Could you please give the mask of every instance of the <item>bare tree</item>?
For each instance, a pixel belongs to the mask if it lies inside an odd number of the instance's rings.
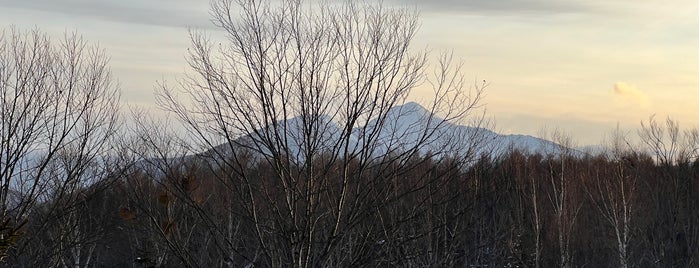
[[[412,49],[410,45],[418,27],[416,11],[349,2],[310,6],[297,1],[276,2],[219,0],[212,2],[213,21],[226,35],[227,43],[212,42],[204,33],[193,32],[189,61],[194,74],[179,82],[181,92],[163,83],[158,99],[161,106],[175,113],[202,147],[219,166],[230,171],[223,177],[231,192],[240,193],[257,236],[256,253],[244,259],[279,266],[306,266],[350,264],[361,258],[347,260],[343,251],[353,239],[388,240],[393,237],[374,238],[374,233],[355,236],[350,231],[372,214],[381,212],[380,208],[370,206],[361,199],[372,194],[368,178],[370,167],[382,169],[376,180],[397,178],[389,170],[399,170],[390,163],[400,163],[404,166],[417,154],[449,155],[461,160],[474,152],[458,153],[471,145],[477,135],[473,133],[448,134],[444,129],[468,116],[478,107],[484,85],[468,86],[449,55],[441,58],[433,76],[428,74],[428,54]],[[270,188],[258,188],[258,179],[248,173],[250,163],[238,157],[250,151],[273,170],[271,187],[278,187],[284,197],[280,201],[272,197]],[[402,110],[390,108],[403,104],[410,93],[421,84],[433,87],[433,99],[426,111],[407,104]],[[396,202],[402,195],[389,191],[374,192],[378,200]],[[363,252],[376,245],[365,240]],[[416,115],[418,119],[406,122],[401,119]],[[450,146],[438,148],[437,143]]]
[[[195,170],[196,161],[186,142],[176,135],[176,131],[167,120],[154,119],[144,110],[132,110],[132,121],[129,126],[130,134],[125,137],[123,147],[126,151],[122,155],[128,158],[124,162],[133,164],[123,180],[125,188],[123,192],[130,202],[121,205],[125,215],[124,219],[132,226],[129,235],[133,246],[133,261],[147,265],[164,266],[183,265],[189,267],[203,267],[220,266],[217,258],[194,258],[198,253],[206,250],[207,243],[203,242],[212,239],[208,236],[213,233],[199,227],[211,225],[197,217],[192,216],[197,214],[196,209],[205,209],[198,206],[205,199],[209,199],[214,193],[206,193],[206,197],[192,195],[199,187],[197,177],[204,177],[204,174]],[[211,262],[196,263],[210,259]],[[210,217],[203,220],[212,220]]]
[[[608,143],[608,160],[600,164],[595,169],[588,171],[592,173],[587,188],[590,199],[600,212],[603,218],[612,227],[616,243],[616,249],[620,267],[632,267],[629,250],[633,227],[632,225],[636,208],[637,178],[632,169],[635,161],[633,157],[635,153],[624,133],[618,127],[611,133]],[[611,165],[604,164],[611,163]]]
[[[641,128],[638,133],[642,141],[656,157],[656,161],[659,163],[670,165],[675,163],[680,155],[679,156],[677,151],[681,149],[679,144],[681,136],[679,129],[679,123],[668,117],[665,121],[665,126],[654,119],[656,118],[652,115],[647,123],[641,121]]]
[[[655,120],[655,116],[651,116],[647,122],[641,122],[641,129],[639,129],[638,134],[646,149],[656,157],[656,161],[660,164],[669,165],[688,162],[699,157],[699,130],[696,128],[686,130],[682,132],[678,121],[668,117],[665,120],[665,125]]]
[[[661,167],[658,179],[645,181],[646,187],[653,188],[650,198],[655,208],[655,213],[652,217],[651,222],[659,222],[658,227],[649,231],[652,236],[671,246],[655,247],[651,252],[653,259],[659,262],[669,263],[675,266],[692,266],[695,262],[696,249],[699,242],[699,230],[696,226],[696,210],[694,178],[688,171],[692,160],[696,162],[699,145],[699,133],[696,128],[681,132],[679,122],[669,117],[665,119],[665,123],[658,122],[652,115],[647,122],[642,122],[638,134],[646,150],[654,156],[656,163]]]
[[[49,206],[44,209],[56,211],[73,207],[78,196],[72,193],[85,185],[97,183],[106,177],[108,166],[104,158],[111,147],[110,138],[117,132],[118,121],[119,92],[107,66],[108,59],[101,50],[88,44],[77,34],[67,34],[57,43],[38,30],[23,32],[12,27],[0,34],[0,218],[4,225],[0,240],[4,243],[26,223],[28,215],[38,206]],[[5,254],[8,248],[4,247],[1,254]],[[37,221],[31,225],[42,226]]]
[[[571,253],[572,253],[571,242],[573,235],[574,227],[582,204],[575,199],[576,187],[572,174],[575,174],[573,167],[569,166],[575,154],[571,137],[559,130],[553,130],[550,135],[551,140],[558,144],[549,155],[548,165],[549,175],[549,181],[551,190],[548,194],[548,198],[553,208],[556,225],[560,259],[559,263],[560,267],[572,267],[573,263]]]
[[[542,208],[540,207],[541,197],[540,189],[534,167],[530,167],[531,170],[525,175],[527,178],[528,186],[525,192],[531,203],[531,206],[529,206],[532,219],[532,227],[534,230],[534,267],[536,268],[540,267],[540,263],[542,254],[542,235],[543,217]],[[526,159],[526,162],[522,161],[521,165],[525,167],[531,166],[535,166],[535,164],[530,164],[530,160]]]

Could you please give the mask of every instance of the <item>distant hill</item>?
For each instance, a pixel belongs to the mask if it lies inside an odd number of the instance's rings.
[[[384,121],[374,117],[364,124],[350,129],[342,126],[330,115],[299,116],[277,122],[275,126],[261,129],[235,140],[234,146],[246,148],[261,155],[268,155],[274,152],[288,152],[290,158],[296,161],[303,161],[306,157],[326,153],[342,156],[346,153],[353,156],[380,157],[391,154],[401,154],[417,148],[414,153],[424,155],[429,154],[435,157],[451,156],[466,157],[486,154],[496,157],[515,149],[525,152],[549,154],[558,152],[562,147],[551,141],[526,135],[503,135],[484,128],[455,124],[432,113],[416,102],[410,102],[403,105],[393,107],[386,112]],[[219,154],[226,155],[230,152],[230,144],[222,144],[213,149]]]

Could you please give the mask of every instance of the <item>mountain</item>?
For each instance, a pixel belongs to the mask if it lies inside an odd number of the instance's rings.
[[[382,128],[382,140],[395,141],[397,137],[399,146],[404,145],[408,148],[417,144],[422,146],[422,153],[441,151],[445,154],[469,154],[473,155],[490,154],[494,156],[500,156],[514,149],[532,153],[539,152],[544,154],[557,152],[562,147],[554,142],[526,135],[503,135],[484,128],[461,125],[455,124],[431,113],[420,105],[414,102],[410,102],[403,105],[394,107],[387,113],[386,125]],[[370,121],[368,125],[375,125],[376,121]]]
[[[526,152],[554,153],[562,147],[550,141],[526,135],[502,135],[484,128],[455,124],[432,113],[417,103],[410,102],[391,108],[384,114],[385,118],[373,118],[365,124],[348,131],[327,115],[313,115],[299,116],[286,120],[278,121],[276,125],[261,129],[257,133],[247,135],[236,140],[235,145],[246,147],[263,155],[270,155],[273,151],[288,152],[292,160],[304,161],[307,155],[317,155],[321,152],[342,155],[346,149],[350,154],[374,157],[379,157],[389,154],[399,154],[417,148],[417,153],[424,155],[429,154],[436,157],[449,156],[476,156],[487,154],[497,157],[515,149]],[[229,147],[222,145],[215,148],[230,152]],[[257,146],[261,143],[272,146]],[[272,142],[280,139],[281,143]]]

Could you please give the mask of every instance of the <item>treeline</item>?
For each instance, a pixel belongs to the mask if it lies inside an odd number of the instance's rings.
[[[674,163],[661,163],[652,155],[629,151],[581,156],[576,152],[563,149],[557,152],[531,154],[516,150],[497,158],[483,156],[467,166],[455,159],[412,156],[402,159],[369,163],[370,167],[350,169],[349,200],[353,210],[340,222],[328,216],[338,212],[333,196],[343,192],[341,168],[331,167],[316,179],[299,176],[299,180],[318,180],[312,191],[299,192],[297,207],[287,207],[289,198],[270,164],[250,159],[245,169],[217,166],[209,155],[168,159],[149,159],[136,162],[107,185],[93,185],[75,192],[76,205],[57,210],[47,210],[52,200],[38,206],[23,230],[19,245],[11,249],[4,265],[23,267],[71,266],[76,267],[186,267],[292,266],[300,254],[289,250],[295,248],[306,250],[307,266],[346,266],[551,267],[693,267],[698,259],[699,226],[698,195],[699,161],[687,159]],[[326,158],[314,161],[314,166],[334,165]],[[314,227],[307,234],[305,226]]]

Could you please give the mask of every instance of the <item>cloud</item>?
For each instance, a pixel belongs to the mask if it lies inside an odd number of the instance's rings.
[[[643,92],[639,90],[636,86],[628,84],[624,82],[616,82],[614,86],[613,92],[617,100],[621,102],[630,103],[638,105],[644,108],[649,107],[650,103],[648,96]]]
[[[172,27],[197,27],[208,26],[207,1],[199,0],[155,0],[143,1],[121,0],[24,0],[20,1],[0,1],[0,7],[56,13],[86,18],[127,23]]]
[[[597,9],[595,5],[589,4],[585,1],[561,0],[557,1],[545,0],[434,0],[430,1],[416,0],[394,0],[388,2],[391,3],[413,5],[425,10],[439,12],[451,12],[484,14],[525,14],[529,13],[540,14],[554,14],[573,13],[590,12]]]

